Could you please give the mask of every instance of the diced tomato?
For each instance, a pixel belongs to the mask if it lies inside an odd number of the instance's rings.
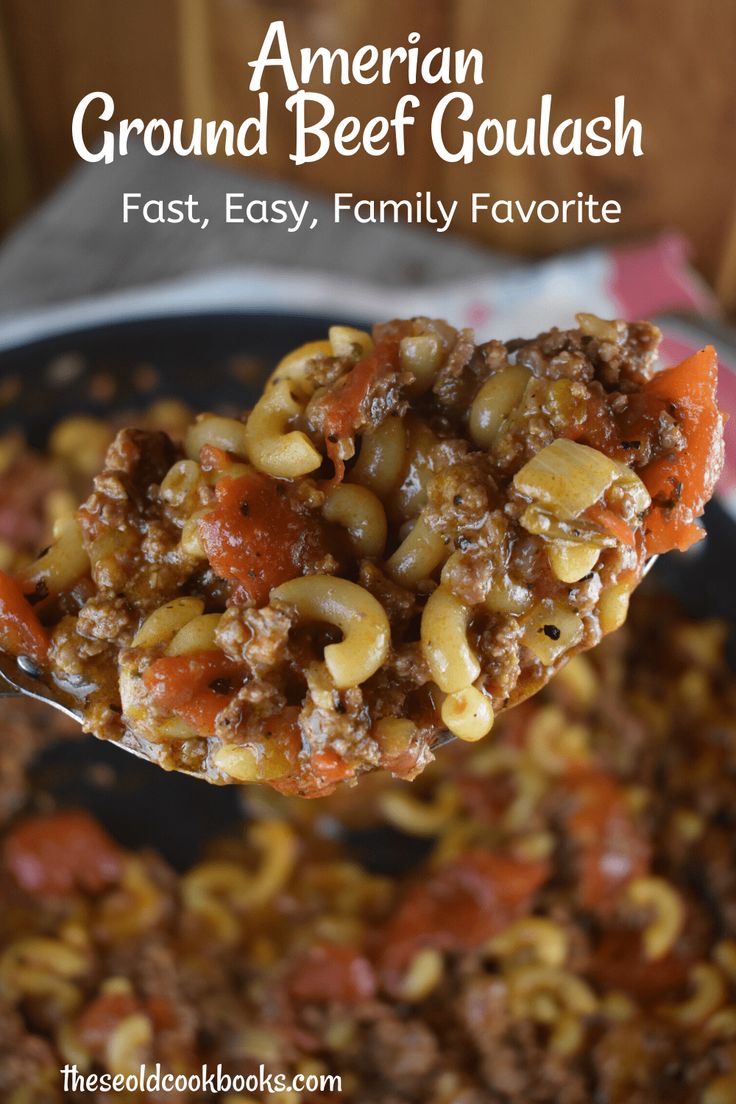
[[[614,908],[626,884],[633,878],[647,873],[650,855],[647,841],[639,830],[627,806],[624,794],[614,780],[603,772],[590,771],[571,776],[569,783],[575,798],[575,806],[567,821],[567,829],[578,848],[578,897],[583,908],[605,912]]]
[[[238,596],[259,606],[266,605],[272,588],[302,573],[304,567],[325,554],[324,530],[318,518],[294,508],[285,483],[255,471],[235,478],[225,476],[217,482],[215,507],[200,519],[199,530],[207,556],[217,576],[237,583]]]
[[[304,763],[301,770],[297,770],[297,755],[293,755],[294,773],[270,781],[270,785],[278,791],[286,795],[298,795],[305,798],[314,798],[326,796],[332,793],[340,782],[353,777],[355,772],[334,749],[327,748],[323,751],[313,754],[310,760]],[[299,733],[298,724],[294,722],[295,730]],[[301,744],[300,733],[298,748]]]
[[[0,648],[14,655],[26,655],[38,663],[42,664],[46,661],[49,645],[48,635],[17,582],[5,573],[0,571]]]
[[[497,825],[512,803],[515,795],[515,789],[511,776],[507,773],[497,773],[489,777],[466,775],[460,776],[455,783],[463,806],[475,819],[484,824]]]
[[[163,997],[155,996],[143,999],[130,992],[111,992],[102,994],[93,1000],[82,1012],[77,1021],[77,1030],[81,1043],[95,1055],[102,1055],[111,1036],[123,1020],[134,1014],[143,1013],[150,1018],[156,1031],[167,1031],[176,1025],[176,1013],[170,1002]]]
[[[164,656],[153,661],[144,673],[144,683],[155,707],[163,712],[178,716],[202,736],[214,736],[217,716],[234,697],[238,685],[242,680],[242,667],[217,650],[178,656]]]
[[[410,891],[384,932],[381,960],[390,980],[393,973],[404,968],[418,948],[430,946],[443,950],[461,950],[474,948],[529,911],[536,892],[548,877],[549,869],[545,862],[524,862],[499,854],[474,849],[444,865]]]
[[[354,771],[338,752],[331,748],[327,748],[323,751],[312,756],[312,766],[315,774],[327,784],[335,784],[353,776]]]
[[[366,399],[376,382],[398,370],[400,335],[392,335],[377,344],[370,354],[361,359],[324,399],[324,429],[327,452],[335,467],[335,481],[340,482],[344,475],[344,463],[339,454],[339,440],[353,436],[368,412],[362,410]]]
[[[685,447],[679,452],[654,459],[640,474],[652,497],[653,504],[647,518],[647,551],[651,555],[675,549],[685,550],[705,535],[695,521],[712,495],[723,465],[723,416],[718,409],[716,396],[717,376],[717,359],[715,350],[708,346],[677,366],[659,373],[646,386],[646,397],[653,411],[668,409],[672,411],[685,437]]]
[[[313,946],[293,968],[290,979],[290,991],[297,1000],[308,1002],[334,1001],[351,1002],[371,999],[376,993],[376,977],[370,961],[355,947],[326,943]]]
[[[118,882],[122,871],[122,856],[119,847],[89,815],[81,811],[62,811],[22,823],[10,833],[5,842],[3,852],[4,863],[22,889],[31,894],[54,896],[66,896],[79,889],[92,894]]]
[[[104,1049],[110,1037],[121,1022],[129,1016],[142,1010],[142,1004],[133,993],[117,992],[119,993],[105,993],[93,1000],[82,1012],[77,1022],[77,1029],[81,1043],[94,1054],[100,1054]]]
[[[159,996],[150,996],[146,1002],[146,1012],[150,1017],[156,1029],[163,1031],[172,1029],[175,1025],[177,1021],[176,1010],[166,998]]]
[[[672,953],[655,960],[647,960],[643,954],[640,932],[629,929],[619,928],[606,931],[594,952],[590,971],[594,979],[604,987],[622,990],[642,1003],[658,1003],[686,986],[693,960]]]
[[[225,470],[233,465],[233,460],[228,452],[214,445],[206,444],[200,450],[200,465],[203,470],[208,472]]]
[[[606,530],[621,544],[631,547],[636,547],[636,538],[634,530],[617,514],[612,510],[598,503],[588,509],[584,516],[600,527]]]
[[[585,419],[581,425],[572,426],[564,431],[564,435],[570,439],[597,449],[608,456],[615,457],[620,447],[620,442],[617,427],[606,396],[595,392],[591,392],[588,401]]]

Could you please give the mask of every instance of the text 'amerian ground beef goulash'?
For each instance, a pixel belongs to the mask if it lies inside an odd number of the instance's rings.
[[[491,731],[495,714],[535,693],[574,655],[621,625],[648,558],[673,548],[686,549],[703,534],[696,520],[712,492],[722,464],[722,416],[715,405],[716,357],[709,347],[675,368],[653,373],[660,332],[650,323],[609,322],[581,314],[577,329],[550,332],[532,340],[475,344],[471,333],[425,318],[377,325],[372,335],[344,326],[288,355],[274,370],[257,405],[241,420],[204,414],[189,427],[181,447],[162,431],[121,430],[88,499],[73,518],[63,519],[50,550],[13,576],[0,576],[0,640],[5,651],[29,657],[83,712],[85,729],[138,750],[164,767],[204,773],[213,783],[262,781],[285,793],[318,796],[377,767],[409,779],[422,772],[443,732],[474,742]]]

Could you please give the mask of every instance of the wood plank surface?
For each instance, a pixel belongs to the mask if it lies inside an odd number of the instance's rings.
[[[442,200],[461,199],[457,230],[483,243],[535,256],[605,238],[631,238],[665,228],[679,228],[692,240],[696,262],[728,307],[736,306],[736,80],[732,66],[736,43],[736,5],[725,0],[404,0],[95,0],[0,0],[0,151],[3,179],[0,189],[0,226],[7,226],[59,182],[77,159],[69,137],[72,112],[82,94],[100,88],[115,96],[117,116],[241,118],[253,111],[255,98],[248,90],[247,60],[255,55],[270,20],[285,19],[292,49],[401,45],[413,29],[422,32],[422,46],[481,47],[486,55],[486,84],[474,90],[477,120],[489,116],[525,118],[536,113],[542,93],[553,94],[556,117],[611,115],[614,95],[625,94],[628,112],[643,121],[645,157],[496,157],[465,166],[442,163],[430,146],[428,118],[444,88],[440,86],[330,86],[338,115],[390,115],[403,92],[415,91],[423,102],[404,158],[330,155],[318,163],[297,168],[291,159],[294,120],[280,105],[285,93],[279,76],[269,76],[272,105],[268,159],[249,158],[246,168],[331,194],[336,189],[367,197],[408,197],[430,188]],[[571,198],[579,191],[618,200],[625,210],[621,226],[472,223],[466,197],[474,190],[522,200]]]

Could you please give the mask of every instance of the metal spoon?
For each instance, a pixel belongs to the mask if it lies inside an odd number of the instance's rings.
[[[16,657],[0,652],[0,699],[23,697],[38,701],[55,709],[81,725],[83,721],[83,711],[74,705],[72,696],[45,683],[42,679],[42,673],[33,661],[25,656]],[[151,756],[142,747],[137,745],[134,739],[126,736],[120,741],[116,742],[116,746],[145,761],[152,762]],[[178,772],[209,781],[208,776],[203,772],[182,769]]]

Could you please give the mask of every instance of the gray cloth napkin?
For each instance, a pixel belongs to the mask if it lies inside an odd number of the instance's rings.
[[[0,249],[0,314],[167,280],[227,266],[251,263],[350,275],[381,286],[419,286],[499,272],[515,266],[515,262],[453,236],[414,226],[386,224],[362,225],[353,219],[335,225],[331,198],[319,198],[292,186],[206,162],[169,156],[154,159],[139,149],[109,165],[80,163],[61,187],[11,234]],[[248,198],[311,200],[310,212],[320,217],[317,229],[288,233],[282,225],[229,225],[224,222],[225,194],[229,192],[244,192]],[[140,219],[125,225],[122,220],[122,193],[141,192],[144,198],[184,198],[190,193],[200,200],[200,212],[211,219],[205,231],[191,225],[148,225]]]

